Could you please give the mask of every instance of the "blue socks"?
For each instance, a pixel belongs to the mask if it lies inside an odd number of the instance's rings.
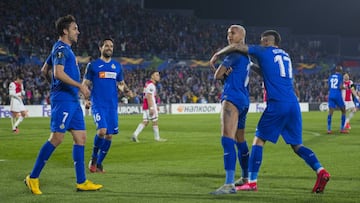
[[[249,182],[256,181],[257,179],[258,174],[261,164],[262,161],[263,147],[258,145],[253,145],[252,148],[250,156],[249,167]]]
[[[85,172],[84,155],[84,148],[86,147],[79,145],[75,145],[74,143],[73,148],[73,157],[75,169],[76,177],[78,185],[79,184],[84,183],[86,179]]]
[[[110,147],[112,142],[111,140],[103,139],[103,143],[101,147],[100,148],[100,152],[97,160],[97,164],[102,164],[103,161],[106,156],[108,151]]]
[[[236,158],[235,141],[235,140],[232,139],[224,136],[221,137],[221,142],[223,147],[224,153],[224,166],[226,174],[226,177],[225,184],[233,184],[235,180],[235,179]]]
[[[103,138],[101,138],[96,134],[94,138],[94,145],[92,154],[92,158],[98,158],[98,154],[100,148],[101,150],[101,146],[102,146],[105,139]]]
[[[249,154],[249,150],[246,142],[247,141],[239,143],[237,141],[236,145],[238,149],[238,159],[242,170],[242,174],[241,177],[246,178],[248,178],[248,166]]]
[[[330,131],[331,131],[332,115],[328,115],[327,122],[328,126],[327,124],[328,127],[327,130]],[[346,115],[341,115],[341,124],[340,129],[343,130],[345,125],[346,117]]]
[[[33,169],[30,175],[30,178],[37,178],[39,177],[41,172],[47,161],[55,149],[55,145],[54,147],[48,140],[42,147],[39,152],[38,156]]]
[[[341,115],[341,125],[340,129],[343,130],[345,126],[346,116],[347,115]]]
[[[301,146],[296,153],[314,170],[315,171],[321,167],[322,167],[317,158],[314,152],[310,149],[304,146]]]
[[[329,114],[327,120],[327,125],[328,123],[327,127],[328,125],[328,129],[326,130],[331,131],[331,125],[332,119],[332,115]]]

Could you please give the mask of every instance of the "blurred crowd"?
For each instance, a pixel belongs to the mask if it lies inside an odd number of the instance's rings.
[[[49,102],[49,84],[41,77],[39,65],[20,63],[18,59],[22,57],[38,56],[43,62],[50,52],[53,44],[57,39],[54,30],[54,21],[59,17],[70,13],[76,17],[80,32],[79,40],[73,51],[78,55],[97,58],[99,54],[96,42],[105,37],[112,37],[115,41],[114,56],[122,56],[150,58],[156,56],[165,59],[170,58],[174,60],[181,59],[197,59],[208,60],[213,53],[227,44],[226,35],[229,24],[214,23],[199,20],[193,15],[186,15],[142,9],[139,5],[135,4],[120,3],[116,0],[101,0],[97,1],[85,0],[66,0],[50,2],[43,0],[28,1],[24,0],[0,1],[0,45],[6,48],[6,52],[15,57],[14,61],[7,63],[0,63],[0,104],[9,104],[8,91],[8,86],[18,72],[25,77],[24,83],[26,94],[24,98],[26,104],[41,104]],[[209,103],[218,102],[222,87],[218,81],[213,81],[213,73],[207,68],[196,68],[174,65],[161,72],[162,81],[158,84],[159,92],[159,100],[163,103]],[[295,75],[295,85],[299,95],[299,100],[303,102],[317,102],[326,101],[327,89],[326,82],[329,72],[311,75],[301,74]],[[326,56],[326,54],[318,50],[316,43],[295,40],[285,30],[282,45],[290,54],[295,62],[317,61]],[[140,103],[144,83],[147,78],[147,70],[141,69],[125,70],[125,79],[127,83],[136,94],[136,98],[129,98],[119,95],[119,102],[128,103]],[[251,75],[250,88],[251,100],[261,102],[263,93],[261,77],[253,73]],[[258,43],[260,32],[255,29],[249,29],[247,33],[247,43]],[[86,64],[82,64],[81,70],[84,71]]]
[[[208,68],[196,68],[185,66],[175,66],[161,71],[161,81],[157,84],[158,90],[159,101],[164,104],[171,103],[214,103],[219,102],[222,88],[221,82],[213,79],[213,72]],[[41,75],[39,66],[33,65],[23,65],[21,68],[13,64],[8,64],[5,66],[0,66],[0,104],[4,105],[9,104],[8,87],[14,76],[19,73],[24,76],[24,86],[26,94],[24,98],[25,104],[49,104],[49,97],[50,85]],[[327,101],[327,81],[330,71],[314,74],[296,74],[294,77],[294,85],[301,102],[320,102]],[[133,98],[129,98],[119,93],[119,103],[133,103],[138,104],[142,102],[142,92],[144,83],[148,80],[148,70],[141,69],[131,70],[131,71],[124,69],[124,74],[125,80],[136,96]],[[251,102],[263,102],[263,86],[262,77],[251,71],[249,85]],[[81,67],[82,75],[85,70],[85,63]]]
[[[185,58],[206,59],[217,50],[227,44],[226,36],[229,23],[216,23],[199,19],[194,15],[183,15],[170,12],[161,12],[142,8],[136,4],[130,4],[115,0],[99,0],[95,1],[85,0],[66,0],[49,2],[45,0],[28,1],[24,0],[0,1],[0,43],[8,48],[8,52],[17,56],[25,55],[30,56],[35,55],[44,59],[50,51],[53,44],[57,39],[55,31],[54,21],[61,15],[72,14],[76,17],[80,32],[79,40],[74,49],[77,55],[98,57],[97,42],[104,37],[112,37],[115,41],[116,50],[115,56],[147,57],[153,55],[164,58]],[[281,32],[283,40],[282,45],[295,60],[302,61],[313,61],[325,55],[318,50],[319,44],[293,38],[285,28]],[[247,43],[258,43],[261,30],[247,26]]]

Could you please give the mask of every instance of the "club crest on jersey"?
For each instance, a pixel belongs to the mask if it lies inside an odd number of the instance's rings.
[[[112,69],[116,69],[116,68],[115,64],[112,64],[111,67]]]

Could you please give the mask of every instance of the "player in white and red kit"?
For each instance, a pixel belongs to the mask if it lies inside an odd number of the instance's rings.
[[[158,121],[158,109],[156,99],[157,92],[156,91],[156,83],[160,81],[160,73],[157,71],[154,71],[150,72],[150,80],[148,80],[145,84],[143,92],[143,121],[139,124],[132,137],[132,141],[136,142],[140,142],[138,140],[138,136],[143,129],[148,125],[150,119],[152,121],[152,125],[154,134],[154,140],[162,142],[167,140],[165,139],[161,139],[159,134]]]
[[[353,81],[349,79],[349,74],[345,73],[343,77],[344,79],[344,88],[346,88],[342,90],[342,92],[345,104],[346,110],[348,112],[349,112],[346,118],[345,125],[345,129],[351,129],[350,122],[351,119],[354,115],[356,111],[356,107],[354,101],[354,99],[359,100],[358,96],[357,95]],[[354,95],[357,97],[353,98],[353,96]]]
[[[18,133],[18,127],[19,125],[27,115],[27,111],[25,107],[22,99],[25,94],[23,83],[23,79],[19,74],[14,81],[10,83],[9,87],[10,105],[10,110],[12,114],[11,120],[12,128],[12,129],[14,133]]]

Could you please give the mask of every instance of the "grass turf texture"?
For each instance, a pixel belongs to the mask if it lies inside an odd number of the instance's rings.
[[[265,145],[263,161],[258,180],[258,192],[239,192],[233,195],[212,196],[208,194],[223,184],[225,175],[223,169],[222,148],[220,142],[220,123],[218,114],[204,115],[161,115],[159,124],[161,137],[169,140],[164,143],[154,142],[151,126],[146,127],[139,137],[140,143],[134,143],[130,141],[131,135],[141,120],[141,115],[121,115],[119,120],[120,126],[120,133],[114,137],[111,149],[103,164],[107,174],[92,174],[87,171],[87,178],[97,183],[103,184],[105,188],[95,192],[75,192],[75,178],[72,157],[72,137],[68,132],[63,142],[55,151],[45,167],[40,177],[40,185],[43,195],[38,196],[32,195],[22,181],[31,170],[40,148],[49,136],[49,118],[26,118],[20,126],[20,134],[12,134],[10,127],[10,119],[0,119],[0,181],[0,202],[104,202],[187,202],[277,202],[359,202],[360,174],[360,134],[359,115],[355,115],[352,121],[352,128],[350,134],[346,135],[338,133],[340,122],[339,112],[335,112],[333,119],[333,135],[326,135],[327,112],[311,112],[303,114],[303,140],[305,145],[311,148],[332,176],[327,186],[324,194],[312,194],[311,190],[316,180],[316,174],[280,139],[276,145],[269,143]],[[90,157],[95,127],[90,116],[86,118],[88,137],[85,151],[86,167]],[[250,148],[260,113],[248,114],[246,136]],[[237,179],[241,171],[237,163]]]

